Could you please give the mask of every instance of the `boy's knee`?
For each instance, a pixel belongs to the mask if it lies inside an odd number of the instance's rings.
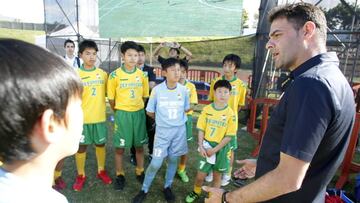
[[[153,158],[151,161],[150,166],[149,164],[149,169],[152,171],[156,171],[161,167],[163,159],[161,158]]]
[[[136,147],[135,149],[137,153],[143,153],[144,152],[144,148],[142,147]]]
[[[115,152],[117,156],[118,155],[123,155],[125,150],[122,148],[116,148]]]
[[[173,157],[175,156],[171,157],[169,155],[168,160],[169,164],[177,164],[178,158],[180,157]]]

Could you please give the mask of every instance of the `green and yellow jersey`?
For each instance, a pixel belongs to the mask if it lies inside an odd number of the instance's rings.
[[[115,109],[120,110],[127,111],[131,112],[140,110],[144,108],[144,103],[143,98],[149,97],[149,84],[147,74],[137,68],[130,72],[123,67],[118,68],[110,74],[108,81],[107,95],[109,100],[115,100]]]
[[[100,123],[106,121],[106,103],[105,99],[107,80],[107,73],[101,69],[94,67],[91,69],[86,69],[82,66],[76,70],[81,79],[83,84],[82,105],[84,116],[84,124]]]
[[[187,89],[189,93],[190,103],[191,104],[198,104],[198,98],[195,85],[189,81],[185,80],[185,84],[184,85]],[[187,115],[191,115],[193,114],[193,110],[192,110],[188,112],[187,111]]]
[[[237,114],[239,110],[238,108],[239,106],[243,106],[245,105],[246,93],[247,89],[245,84],[239,79],[235,76],[234,76],[232,80],[229,81],[232,87],[231,93],[228,104],[232,108],[237,118]],[[209,95],[209,101],[214,101],[214,89],[213,89],[216,82],[221,79],[225,81],[225,77],[223,76],[221,76],[211,81],[211,83]]]
[[[204,107],[198,119],[197,126],[198,130],[204,131],[204,139],[210,142],[220,143],[225,136],[230,136],[235,137],[237,131],[236,118],[234,112],[228,105],[222,109],[216,109],[214,103],[213,103]]]

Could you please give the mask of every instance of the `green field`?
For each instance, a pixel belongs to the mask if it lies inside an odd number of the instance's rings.
[[[12,38],[21,40],[26,41],[30,43],[35,43],[35,37],[41,35],[45,35],[45,32],[43,31],[22,30],[15,29],[1,28],[0,28],[0,38]]]
[[[111,0],[99,0],[99,10],[100,36],[105,38],[136,37],[150,37],[154,36],[159,37],[186,36],[240,36],[241,30],[241,26],[242,6],[243,0],[121,0],[117,1]]]
[[[96,166],[95,151],[93,147],[89,147],[88,150],[86,165],[86,169],[87,179],[82,192],[76,192],[71,189],[75,179],[76,173],[75,161],[73,156],[66,159],[63,174],[63,178],[67,184],[67,188],[62,193],[68,198],[69,202],[80,203],[86,203],[90,202],[94,203],[99,202],[131,202],[132,198],[136,195],[141,188],[141,186],[135,178],[135,166],[131,165],[129,161],[130,157],[127,151],[124,161],[126,176],[126,185],[123,191],[115,191],[112,185],[104,185],[101,181],[96,178]],[[189,143],[189,157],[187,170],[190,180],[188,183],[182,183],[178,177],[175,178],[172,188],[176,196],[176,202],[185,202],[184,199],[188,192],[190,192],[193,188],[193,182],[196,174],[197,158],[196,141],[194,141]],[[166,163],[164,162],[162,167],[159,171],[153,182],[146,200],[146,203],[156,203],[166,202],[163,196],[162,190],[164,182]],[[246,131],[240,129],[238,132],[238,141],[239,147],[235,153],[235,158],[238,159],[249,158],[251,153],[255,146],[256,142]],[[114,150],[112,146],[112,122],[108,122],[109,129],[109,133],[107,145],[107,154],[106,167],[111,177],[115,178],[114,159]],[[352,193],[354,189],[354,174],[351,177],[352,182],[343,188]],[[195,114],[194,125],[195,125],[197,119],[196,118],[202,106],[197,106]],[[236,188],[230,184],[224,188],[230,190],[232,190]],[[239,117],[240,121],[244,118],[245,112],[242,111]],[[337,175],[329,186],[334,188],[334,184],[337,179]],[[244,124],[240,124],[239,128],[244,127]],[[196,130],[194,129],[193,133],[196,137]],[[201,198],[205,198],[205,193],[203,193]],[[148,163],[146,158],[145,167]],[[234,169],[239,166],[234,165]],[[356,160],[360,160],[357,156]],[[202,200],[197,202],[203,202]]]

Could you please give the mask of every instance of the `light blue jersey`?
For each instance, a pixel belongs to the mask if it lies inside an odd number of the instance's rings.
[[[189,94],[186,87],[178,83],[175,89],[169,89],[166,84],[166,80],[160,84],[154,87],[151,93],[148,104],[147,103],[146,111],[153,113],[155,112],[155,116],[156,126],[167,127],[179,126],[184,125],[187,120],[187,115],[186,117],[185,111],[189,110],[190,108]]]

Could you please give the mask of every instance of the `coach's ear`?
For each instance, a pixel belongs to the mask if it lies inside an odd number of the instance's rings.
[[[36,149],[40,149],[50,144],[58,141],[61,135],[62,134],[58,132],[58,130],[60,126],[59,121],[56,120],[55,117],[53,110],[49,109],[45,110],[36,123],[33,129],[32,135],[32,143],[35,148]]]

